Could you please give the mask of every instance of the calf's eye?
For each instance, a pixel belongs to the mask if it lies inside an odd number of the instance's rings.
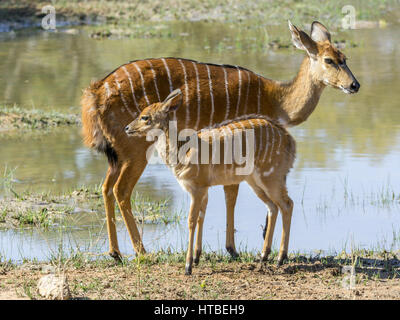
[[[141,120],[146,121],[149,119],[149,116],[143,116],[142,115]]]
[[[329,58],[327,58],[323,60],[326,62],[324,63],[329,64],[333,64],[333,60]]]

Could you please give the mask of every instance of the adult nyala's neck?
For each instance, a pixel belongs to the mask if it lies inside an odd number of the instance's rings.
[[[270,97],[265,108],[270,109],[270,112],[266,111],[265,113],[275,120],[286,126],[292,126],[297,125],[305,121],[315,109],[318,103],[322,92],[325,87],[321,82],[314,79],[310,67],[311,61],[309,57],[305,57],[298,73],[293,80],[286,82],[276,81],[268,79],[264,79],[264,87],[267,92],[267,97]]]

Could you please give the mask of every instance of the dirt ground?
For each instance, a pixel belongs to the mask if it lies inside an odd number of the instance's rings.
[[[73,299],[248,299],[394,299],[400,299],[399,269],[386,264],[385,268],[377,267],[356,267],[353,283],[349,273],[343,272],[342,266],[336,263],[327,263],[319,261],[309,262],[291,262],[279,268],[272,264],[261,265],[257,263],[229,262],[213,262],[201,261],[200,265],[194,268],[192,276],[184,276],[184,265],[180,263],[137,264],[133,261],[123,265],[117,265],[111,261],[105,261],[101,265],[97,263],[77,264],[66,267],[63,270],[67,278],[71,293]],[[41,299],[37,292],[37,282],[49,269],[49,265],[27,264],[20,266],[0,266],[0,299]]]

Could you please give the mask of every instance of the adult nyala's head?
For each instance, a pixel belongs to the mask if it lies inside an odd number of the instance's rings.
[[[299,49],[306,51],[310,59],[310,69],[312,76],[315,80],[332,87],[340,89],[346,93],[350,94],[358,92],[360,85],[359,83],[352,73],[347,65],[345,55],[331,43],[331,35],[325,26],[315,20],[312,24],[310,36],[306,33],[295,26],[289,21],[289,27],[291,34],[293,44]]]
[[[168,128],[168,123],[170,120],[170,114],[178,109],[182,102],[182,94],[180,89],[176,89],[168,95],[168,97],[162,102],[155,103],[148,106],[144,109],[137,118],[124,128],[128,136],[146,136],[149,131],[154,129],[158,129],[165,130]]]

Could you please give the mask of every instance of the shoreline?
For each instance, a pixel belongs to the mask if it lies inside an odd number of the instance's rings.
[[[199,265],[194,267],[192,276],[184,276],[184,265],[185,253],[171,253],[161,252],[148,254],[131,260],[124,258],[121,264],[117,264],[110,257],[99,257],[91,259],[79,251],[72,258],[59,257],[47,262],[26,261],[19,265],[8,262],[0,262],[0,299],[43,299],[37,292],[36,287],[39,279],[47,274],[66,275],[72,299],[99,299],[103,300],[148,299],[252,299],[298,299],[302,300],[315,299],[321,300],[340,299],[400,299],[400,293],[400,263],[395,253],[380,253],[380,257],[371,258],[371,253],[365,252],[355,253],[341,257],[311,258],[292,254],[288,262],[280,267],[276,267],[272,260],[261,265],[255,255],[242,253],[237,260],[232,260],[228,256],[215,253],[203,253]],[[354,275],[349,285],[349,272],[353,265]]]
[[[78,25],[91,25],[95,24],[121,26],[128,26],[133,23],[150,22],[158,23],[163,22],[194,22],[198,21],[232,23],[251,22],[252,25],[276,25],[285,22],[290,18],[294,24],[308,24],[312,22],[310,16],[323,17],[324,22],[333,30],[339,27],[343,16],[342,7],[350,3],[342,0],[332,3],[325,3],[315,0],[311,0],[309,6],[305,6],[298,2],[293,0],[278,2],[271,1],[261,2],[253,0],[244,3],[238,0],[230,1],[226,0],[212,1],[206,4],[188,1],[181,2],[177,0],[159,0],[144,3],[139,0],[123,2],[115,0],[106,2],[99,0],[88,0],[90,1],[58,2],[53,4],[56,11],[57,26],[62,27]],[[23,0],[19,1],[9,0],[4,0],[0,5],[0,32],[8,32],[25,28],[36,28],[41,26],[41,21],[46,15],[41,9],[50,3],[42,0]],[[398,3],[394,0],[378,1],[374,0],[356,7],[356,21],[359,28],[367,28],[385,26],[387,21],[398,23],[399,19],[396,6]]]

